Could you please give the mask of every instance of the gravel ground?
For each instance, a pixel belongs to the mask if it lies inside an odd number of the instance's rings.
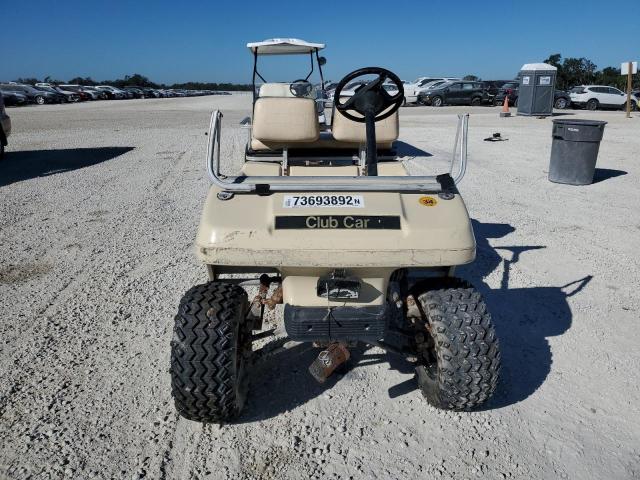
[[[503,372],[496,396],[481,412],[453,413],[431,409],[417,390],[410,366],[378,349],[356,349],[350,370],[320,386],[305,371],[316,353],[308,345],[288,343],[260,359],[251,376],[252,394],[244,415],[235,425],[201,425],[178,417],[171,402],[168,367],[173,316],[183,291],[207,278],[203,267],[196,262],[191,247],[208,184],[203,163],[209,112],[216,107],[224,110],[224,156],[240,157],[245,132],[234,127],[250,110],[249,96],[143,100],[9,109],[15,130],[0,172],[0,478],[149,478],[153,479],[258,478],[606,478],[640,478],[640,414],[638,326],[640,271],[637,253],[640,248],[638,113],[629,121],[622,112],[567,112],[580,117],[608,120],[595,184],[581,188],[547,182],[551,120],[520,117],[498,119],[498,107],[471,108],[468,175],[460,186],[473,219],[478,243],[478,261],[459,271],[482,291],[494,316],[503,351]],[[435,156],[407,160],[414,172],[426,169],[452,147],[457,108],[403,107],[401,139]],[[482,142],[497,131],[509,141]]]

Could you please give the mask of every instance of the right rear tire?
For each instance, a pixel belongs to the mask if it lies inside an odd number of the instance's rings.
[[[35,97],[35,103],[39,105],[41,105],[45,104],[45,98],[42,96],[39,95]]]
[[[178,413],[187,419],[202,422],[219,422],[232,419],[240,413],[244,405],[248,389],[247,366],[251,352],[251,323],[246,320],[249,305],[246,292],[238,286],[219,282],[211,282],[193,287],[183,296],[175,320],[173,339],[171,343],[171,375],[172,393]]]
[[[497,385],[500,366],[499,344],[490,315],[480,294],[467,282],[450,277],[445,285],[433,285],[417,297],[426,321],[427,340],[421,352],[416,370],[419,385],[428,402],[438,408],[452,410],[470,410],[480,405],[490,398]]]

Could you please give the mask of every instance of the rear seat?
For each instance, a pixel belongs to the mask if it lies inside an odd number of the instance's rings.
[[[315,142],[319,137],[319,124],[315,101],[307,98],[264,97],[256,100],[254,107],[252,130],[252,144],[256,140],[271,149],[271,144],[278,144],[293,147],[297,144]]]
[[[288,89],[288,84],[269,83],[261,86],[258,98],[255,103],[250,147],[252,151],[265,152],[286,148],[291,149],[357,149],[366,142],[366,124],[349,120],[334,108],[332,132],[320,132],[315,101],[309,98],[301,98],[293,96]],[[376,123],[376,141],[379,149],[391,149],[394,141],[398,139],[399,129],[398,113],[396,112],[386,119]]]

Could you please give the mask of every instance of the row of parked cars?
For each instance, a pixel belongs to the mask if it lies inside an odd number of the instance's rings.
[[[404,82],[405,98],[404,103],[428,105],[439,107],[445,105],[503,105],[506,97],[509,106],[517,106],[518,102],[519,86],[519,80],[469,81],[448,77],[443,78],[421,77],[413,82]],[[614,87],[591,85],[575,87],[569,91],[555,90],[554,95],[554,107],[558,109],[565,109],[571,107],[582,107],[592,110],[600,108],[620,108],[626,105],[626,94]],[[356,81],[346,86],[340,96],[351,96],[360,85],[367,82]],[[336,85],[330,83],[325,86],[329,102],[332,103]],[[634,92],[632,99],[632,108],[637,109],[639,105],[640,92]],[[395,87],[390,84],[385,86],[392,95]]]
[[[8,143],[8,138],[11,133],[11,119],[7,114],[5,108],[2,92],[0,92],[0,160],[4,157],[5,149]]]
[[[208,90],[161,89],[142,87],[132,87],[118,88],[107,85],[89,86],[66,84],[37,83],[33,85],[21,84],[13,82],[9,83],[0,83],[0,91],[4,98],[5,106],[18,106],[33,103],[40,105],[51,103],[70,103],[92,100],[109,100],[143,98],[155,98],[186,97],[207,95],[224,94],[228,95],[231,93]]]

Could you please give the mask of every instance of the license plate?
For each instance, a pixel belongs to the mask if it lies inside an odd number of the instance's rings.
[[[285,195],[283,201],[283,208],[364,208],[365,205],[363,196],[359,195],[321,194],[316,195],[308,194],[300,195]]]

